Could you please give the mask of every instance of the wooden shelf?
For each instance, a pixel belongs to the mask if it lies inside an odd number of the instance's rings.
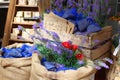
[[[0,2],[0,8],[8,8],[9,4],[10,1],[4,1]]]
[[[31,26],[35,24],[36,23],[20,23],[14,22],[11,24],[18,25],[26,25]]]
[[[27,5],[16,5],[16,7],[22,7],[26,8],[24,7],[29,8],[39,8],[37,6],[33,6]]]
[[[9,4],[11,2],[9,1],[4,1],[0,2],[0,4]]]
[[[32,43],[33,42],[29,40],[27,41],[22,40],[18,39],[11,39],[11,35],[12,29],[17,27],[19,25],[25,26],[23,27],[26,28],[32,29],[32,25],[36,24],[34,22],[27,22],[29,23],[25,22],[21,23],[23,22],[14,22],[14,19],[16,16],[17,11],[29,11],[33,12],[33,11],[41,13],[39,14],[42,15],[45,10],[48,9],[49,9],[50,1],[51,0],[40,0],[40,1],[37,6],[25,5],[20,5],[16,4],[18,3],[18,0],[8,0],[10,1],[8,11],[8,15],[7,16],[5,28],[4,32],[3,41],[2,39],[3,43],[2,41],[2,47],[4,47],[8,45],[12,44],[16,42],[21,42],[25,43],[28,42]],[[31,21],[32,20],[33,21],[33,19],[27,19],[27,21]],[[2,2],[4,3],[6,4],[7,2]],[[0,7],[2,3],[1,1]]]
[[[26,40],[14,39],[10,39],[10,41],[17,42],[21,42],[26,43],[24,42],[32,43],[34,42]]]
[[[8,6],[0,6],[0,8],[8,8]]]

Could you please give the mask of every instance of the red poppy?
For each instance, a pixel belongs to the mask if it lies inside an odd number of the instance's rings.
[[[75,56],[78,60],[82,60],[84,58],[83,54],[79,53],[80,54],[76,54]]]
[[[71,49],[71,45],[70,42],[62,42],[62,45],[66,48]]]
[[[78,46],[77,45],[72,45],[71,47],[73,51],[74,49],[74,51],[78,49]]]

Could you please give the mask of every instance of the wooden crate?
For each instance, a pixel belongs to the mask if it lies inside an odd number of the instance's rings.
[[[111,26],[108,26],[104,27],[101,31],[94,33],[89,34],[91,35],[81,35],[67,34],[60,34],[60,37],[61,41],[66,41],[70,40],[74,43],[73,44],[79,45],[79,46],[91,49],[96,46],[97,46],[107,40],[111,39],[112,35],[112,27]]]
[[[111,47],[112,43],[110,39],[111,39],[112,35],[112,28],[109,26],[105,27],[100,31],[95,33],[93,33],[89,35],[79,35],[75,36],[74,34],[66,34],[62,35],[64,34],[59,34],[60,36],[61,41],[66,41],[71,40],[73,43],[74,44],[81,46],[81,48],[84,54],[89,58],[93,59],[93,60],[99,57],[105,53],[109,50],[111,49]],[[44,34],[43,36],[52,40],[52,37],[47,34]],[[95,43],[95,40],[99,41]]]
[[[85,55],[87,57],[93,60],[97,59],[101,57],[105,54],[106,54],[106,52],[110,51],[112,43],[110,40],[108,41],[102,45],[101,45],[94,49],[93,47],[93,49],[81,48],[81,49]]]
[[[110,40],[112,36],[112,28],[111,26],[107,26],[103,27],[101,31],[89,34],[83,35],[76,35],[71,33],[73,33],[74,25],[74,24],[58,16],[53,13],[48,13],[50,14],[45,14],[44,17],[44,24],[46,29],[50,31],[54,31],[55,32],[59,35],[60,39],[61,42],[68,41],[69,41],[69,40],[73,42],[71,43],[79,46],[82,47],[82,50],[85,55],[89,58],[93,59],[93,60],[99,57],[105,53],[109,50],[110,50],[111,45],[111,41]],[[53,40],[52,36],[51,36],[48,34],[44,33],[44,31],[40,30],[43,35],[44,38],[49,38],[47,39]]]
[[[74,27],[75,25],[67,20],[62,18],[58,16],[53,13],[48,13],[50,14],[45,14],[44,17],[44,23],[45,27],[47,30],[56,32],[60,37],[61,41],[66,41],[70,40],[74,43],[73,44],[79,45],[79,46],[92,49],[94,47],[100,44],[106,40],[110,39],[112,36],[112,27],[110,26],[105,26],[101,31],[94,33],[93,33],[86,35],[76,35],[72,34],[73,32]],[[42,36],[52,40],[52,37],[48,35],[44,35],[46,36]]]

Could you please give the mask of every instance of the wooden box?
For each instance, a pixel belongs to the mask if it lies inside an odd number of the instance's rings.
[[[98,46],[96,47],[98,48],[93,49],[95,48],[89,49],[85,48],[81,48],[81,49],[85,55],[87,57],[93,60],[95,60],[103,56],[105,55],[103,54],[105,54],[109,51],[110,51],[112,43],[110,40],[108,41],[102,45]]]
[[[94,33],[93,33],[89,35],[81,35],[67,34],[59,34],[60,38],[63,43],[63,41],[67,41],[71,40],[73,43],[74,44],[78,45],[82,48],[81,49],[85,55],[86,56],[91,59],[93,60],[98,58],[104,54],[104,53],[108,52],[111,48],[112,42],[111,43],[112,31],[112,27],[108,26],[104,27],[101,31]],[[48,38],[52,40],[53,40],[52,37],[46,34],[42,35],[46,38]]]
[[[79,35],[71,34],[73,33],[74,25],[74,24],[70,22],[65,19],[62,18],[58,16],[53,13],[48,13],[50,14],[45,14],[44,17],[44,24],[46,29],[50,31],[54,31],[55,32],[59,35],[60,39],[61,42],[68,41],[72,41],[72,45],[73,44],[80,46],[84,54],[89,58],[93,59],[93,60],[99,57],[105,53],[109,50],[110,50],[111,47],[111,43],[112,44],[110,40],[112,36],[112,28],[111,26],[107,26],[103,27],[101,31],[89,34]],[[49,38],[47,39],[53,40],[52,37],[53,36],[49,36],[51,35],[45,33],[41,30],[40,30],[43,35],[44,38]]]

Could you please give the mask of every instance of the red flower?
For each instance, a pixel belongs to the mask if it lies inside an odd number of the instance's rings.
[[[79,53],[80,54],[76,54],[75,56],[78,60],[82,60],[84,58],[83,54]]]
[[[62,42],[62,45],[66,48],[71,49],[71,45],[70,42]]]
[[[71,47],[73,51],[74,49],[74,51],[78,49],[78,46],[77,45],[72,45]]]

